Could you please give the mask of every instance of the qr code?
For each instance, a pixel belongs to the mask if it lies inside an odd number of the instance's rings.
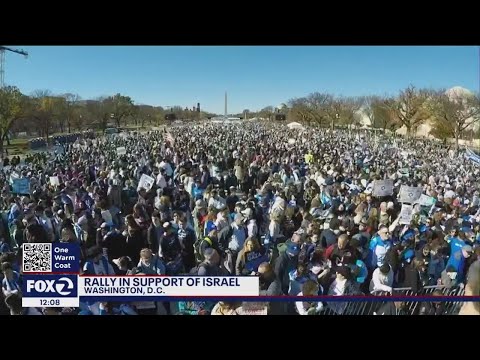
[[[52,244],[48,243],[24,243],[23,246],[23,273],[34,272],[52,272]]]

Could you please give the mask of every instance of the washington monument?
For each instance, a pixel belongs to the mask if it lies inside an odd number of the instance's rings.
[[[225,102],[224,106],[225,104],[224,115],[225,119],[227,119],[228,115],[227,108],[227,93],[225,90]]]

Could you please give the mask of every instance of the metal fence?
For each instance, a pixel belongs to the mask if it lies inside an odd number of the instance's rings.
[[[392,300],[383,300],[378,301],[360,301],[338,302],[327,303],[320,315],[373,315],[383,306]],[[464,296],[464,287],[448,288],[444,286],[426,286],[421,291],[414,293],[411,288],[396,288],[391,292],[398,296],[418,296],[431,295],[435,290],[439,290],[444,296]],[[442,315],[454,315],[459,313],[462,303],[459,301],[444,301]],[[403,303],[402,309],[404,314],[409,315],[417,315],[420,309],[421,301],[408,301]],[[371,295],[382,297],[392,296],[392,294],[387,292],[377,292]]]

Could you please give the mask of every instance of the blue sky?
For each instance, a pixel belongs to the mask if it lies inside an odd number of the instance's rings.
[[[132,97],[135,103],[162,106],[182,105],[191,107],[198,102],[207,111],[223,114],[224,92],[228,90],[229,104],[229,113],[236,113],[248,109],[254,111],[269,105],[276,106],[295,97],[300,97],[316,91],[348,96],[394,94],[411,84],[418,87],[439,88],[449,88],[457,85],[479,92],[479,47],[376,46],[255,46],[246,47],[234,46],[168,46],[11,46],[29,51],[29,58],[6,52],[5,83],[19,87],[21,91],[28,94],[37,89],[48,89],[55,93],[71,92],[79,94],[84,100],[119,92]]]

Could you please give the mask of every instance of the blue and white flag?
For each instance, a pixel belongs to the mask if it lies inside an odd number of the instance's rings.
[[[475,164],[480,165],[480,156],[479,156],[471,150],[468,148],[467,148],[465,153],[465,157],[475,163]]]

